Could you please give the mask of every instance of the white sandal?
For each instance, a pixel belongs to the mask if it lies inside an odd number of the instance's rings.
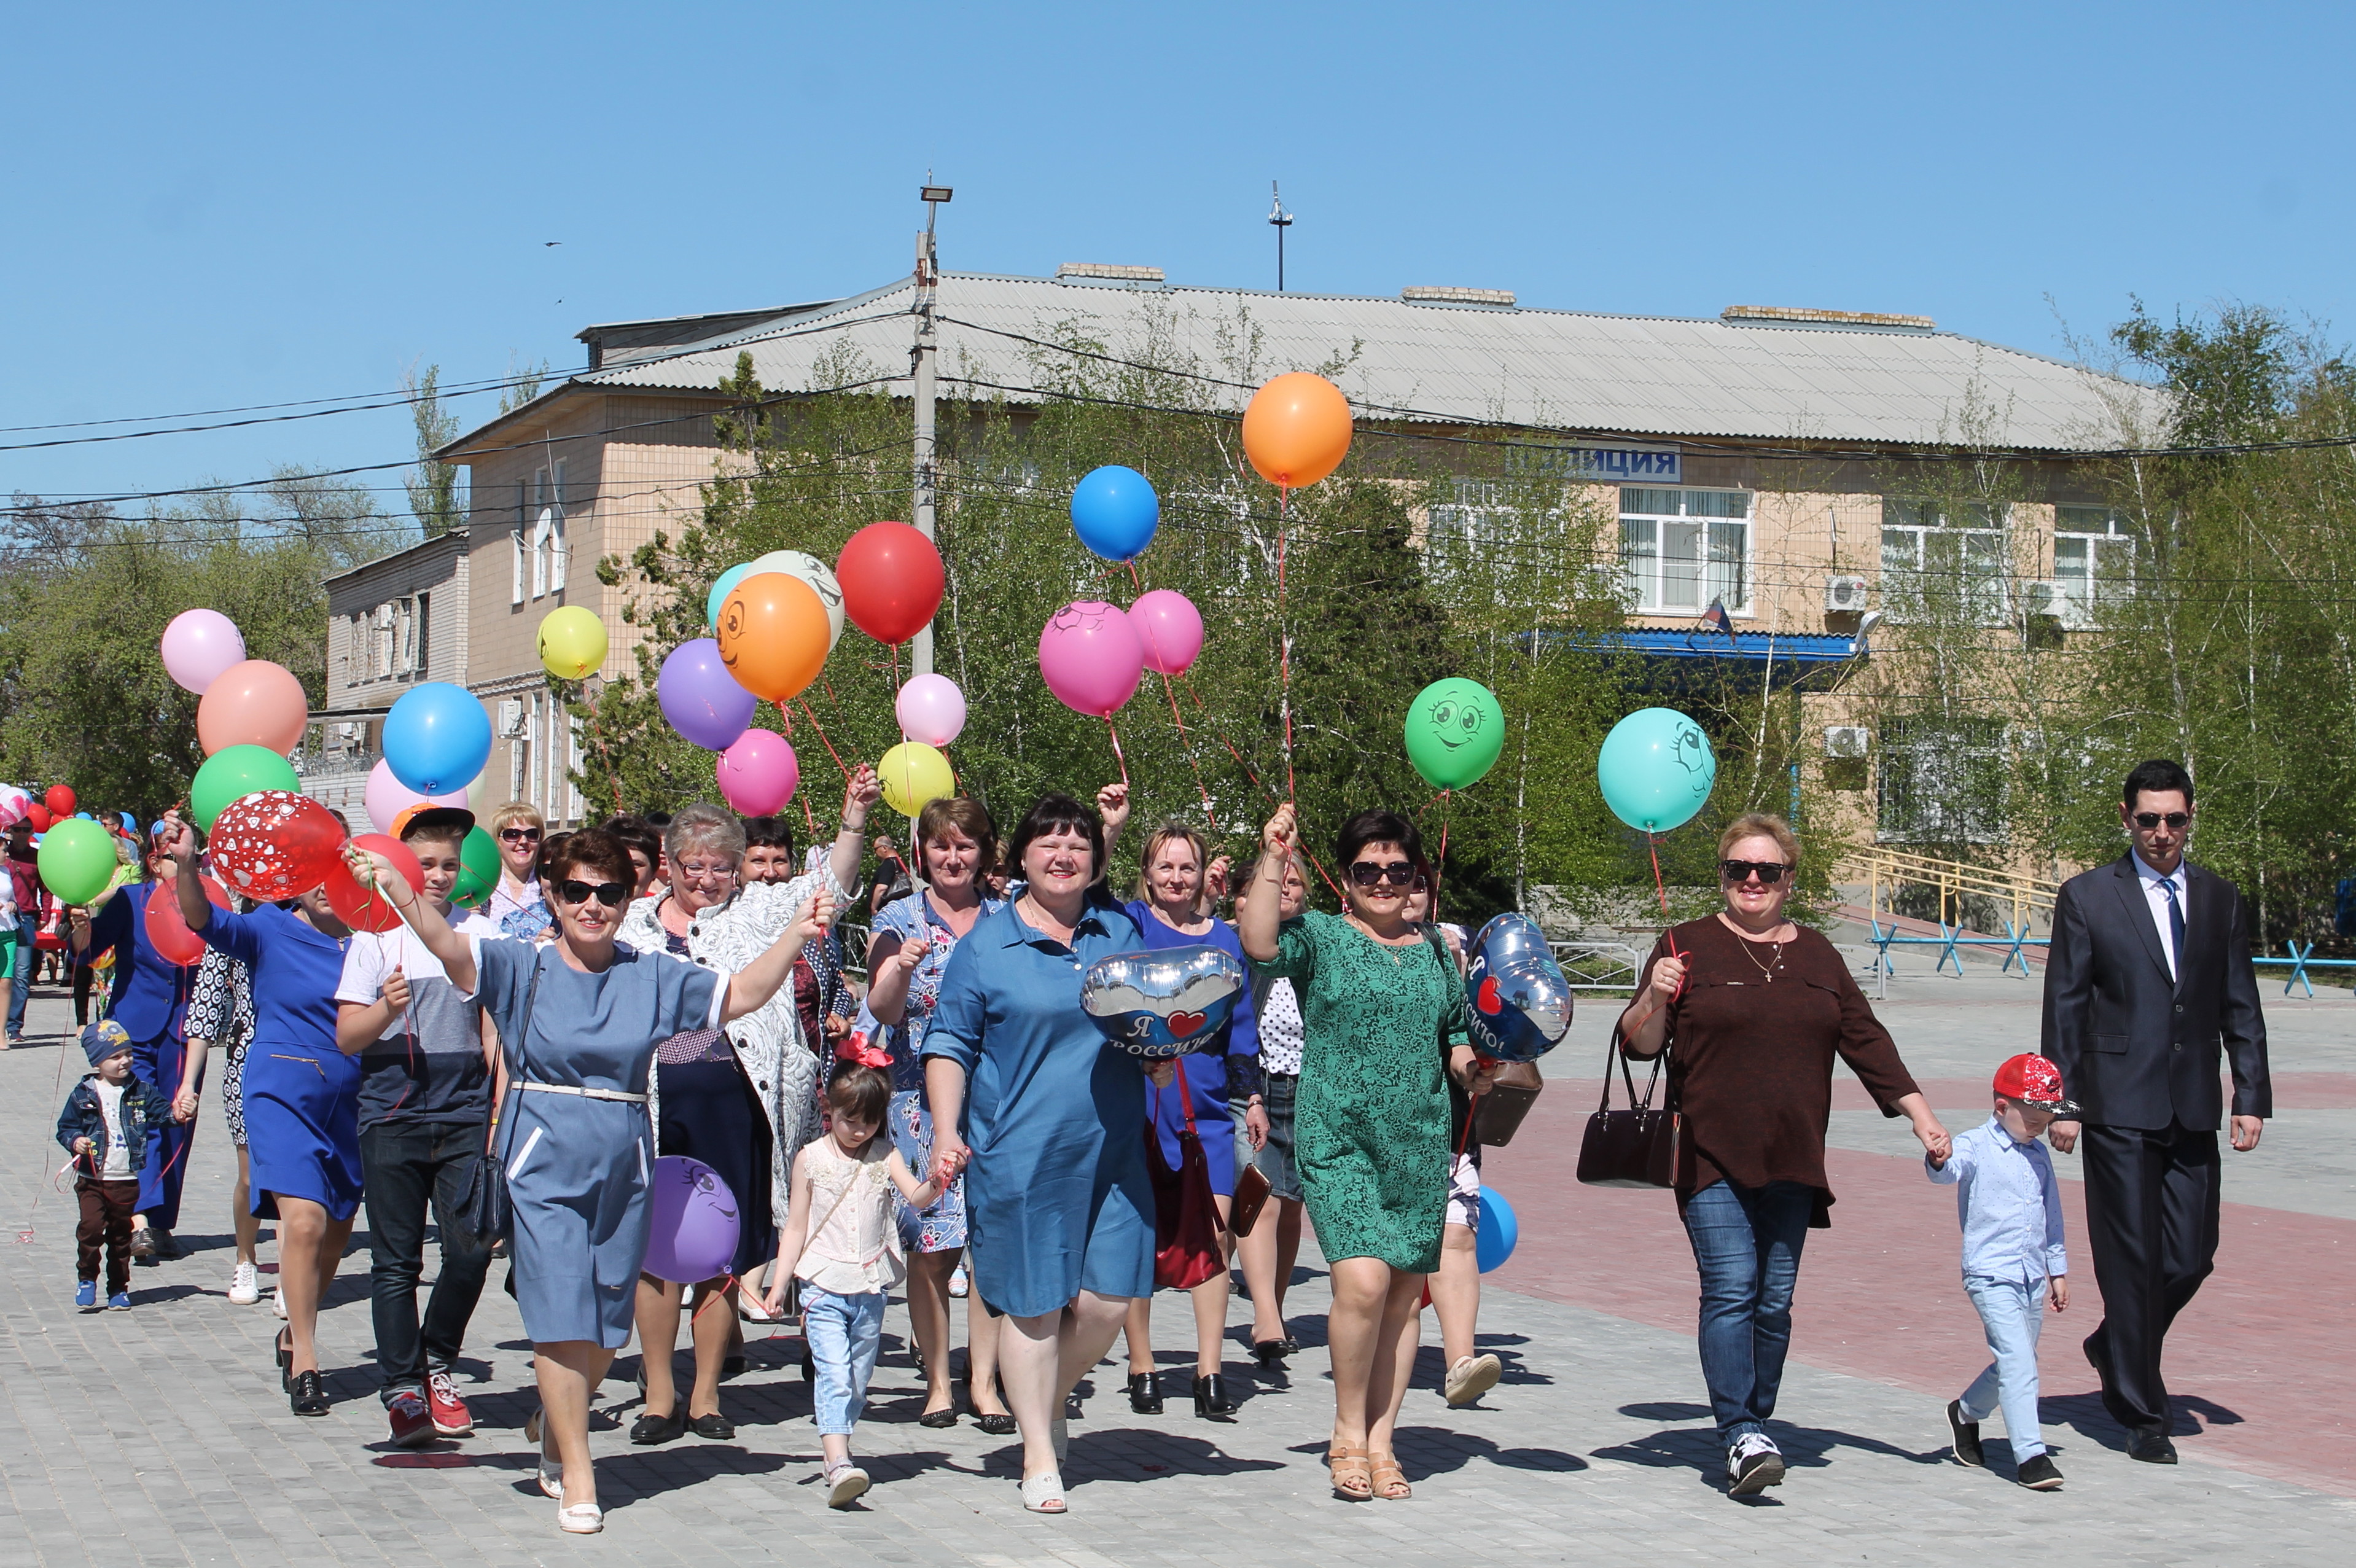
[[[1026,1511],[1041,1514],[1060,1515],[1067,1512],[1060,1474],[1053,1471],[1024,1478],[1021,1483],[1020,1490],[1023,1505]]]
[[[602,1532],[603,1515],[601,1507],[594,1503],[583,1503],[560,1507],[558,1517],[560,1528],[563,1532],[584,1534]]]
[[[560,1458],[553,1461],[549,1449],[550,1434],[547,1429],[543,1410],[536,1409],[527,1420],[525,1431],[528,1439],[539,1444],[538,1483],[545,1497],[562,1503],[563,1464]],[[563,1520],[560,1510],[560,1523]],[[601,1525],[591,1528],[602,1529]]]

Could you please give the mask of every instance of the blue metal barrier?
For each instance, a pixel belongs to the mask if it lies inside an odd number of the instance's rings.
[[[1951,928],[1941,921],[1939,937],[1900,935],[1894,925],[1886,932],[1876,918],[1869,918],[1870,939],[1877,947],[1877,973],[1886,976],[1896,973],[1888,955],[1890,946],[1935,946],[1941,950],[1934,965],[1934,973],[1942,972],[1952,961],[1958,978],[1964,973],[1956,950],[1960,947],[2001,947],[2008,949],[1999,972],[2008,972],[2017,961],[2025,978],[2030,972],[2025,950],[2026,947],[2050,947],[2050,938],[2030,937],[2029,925],[2008,922],[2006,937],[1966,937],[1961,925]]]
[[[2311,941],[2304,945],[2292,941],[2287,944],[2290,950],[2288,957],[2258,956],[2253,959],[2254,965],[2288,964],[2292,971],[2286,982],[2284,994],[2289,995],[2294,985],[2303,985],[2308,997],[2315,996],[2308,971],[2319,969],[2356,969],[2356,960],[2318,960],[2310,957],[2316,944]]]

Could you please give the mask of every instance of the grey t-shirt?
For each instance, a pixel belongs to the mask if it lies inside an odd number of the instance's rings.
[[[359,1096],[359,1126],[363,1130],[386,1121],[441,1125],[480,1122],[487,1113],[491,1085],[482,1044],[479,1005],[448,981],[440,963],[406,926],[388,933],[356,933],[348,950],[337,1001],[370,1004],[380,1000],[385,978],[398,965],[410,984],[411,1003],[404,1015],[393,1018],[387,1031],[360,1053],[362,1077]],[[452,924],[462,934],[497,936],[498,928],[480,915],[468,914]]]

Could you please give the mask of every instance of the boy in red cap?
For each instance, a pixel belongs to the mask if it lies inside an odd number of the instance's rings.
[[[1931,1181],[1958,1186],[1964,1285],[1981,1318],[1994,1360],[1947,1410],[1957,1463],[1975,1467],[1984,1465],[1978,1425],[2001,1405],[2019,1484],[2036,1490],[2058,1489],[2063,1478],[2045,1449],[2040,1431],[2037,1348],[2043,1310],[2066,1311],[2069,1292],[2061,1203],[2051,1156],[2038,1140],[2051,1122],[2076,1117],[2079,1108],[2065,1098],[2060,1070],[2043,1056],[2023,1054],[2008,1058],[1994,1075],[1994,1112],[1986,1123],[1956,1136],[1946,1159],[1925,1155]]]

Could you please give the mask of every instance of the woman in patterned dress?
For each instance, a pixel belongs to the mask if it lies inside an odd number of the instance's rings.
[[[184,1122],[194,1119],[209,1048],[218,1045],[224,1052],[221,1094],[224,1114],[236,1153],[237,1171],[232,1195],[235,1259],[228,1299],[232,1305],[252,1305],[259,1301],[258,1243],[261,1223],[250,1207],[250,1158],[243,1115],[242,1072],[245,1053],[256,1028],[250,971],[245,964],[209,946],[198,966],[186,1015],[187,1046],[182,1079],[174,1101],[174,1116]],[[250,908],[250,900],[237,899],[241,910]]]
[[[1490,1087],[1467,1040],[1463,993],[1452,961],[1434,936],[1405,917],[1409,895],[1426,867],[1418,830],[1396,813],[1376,809],[1352,817],[1336,838],[1335,864],[1344,873],[1344,916],[1312,911],[1280,923],[1278,894],[1298,833],[1295,811],[1288,803],[1264,827],[1264,855],[1238,916],[1240,940],[1258,977],[1292,981],[1306,1028],[1296,1112],[1296,1156],[1310,1218],[1330,1265],[1333,1297],[1328,1327],[1337,1410],[1329,1455],[1333,1491],[1344,1500],[1406,1498],[1411,1492],[1392,1447],[1392,1434],[1417,1348],[1417,1303],[1439,1260],[1450,1173],[1448,1076],[1476,1095]]]

